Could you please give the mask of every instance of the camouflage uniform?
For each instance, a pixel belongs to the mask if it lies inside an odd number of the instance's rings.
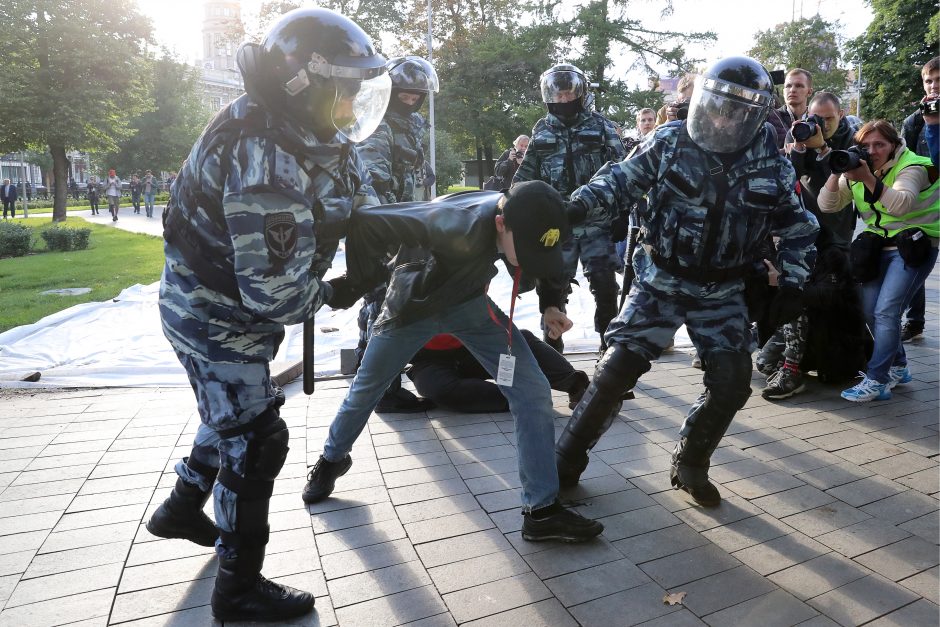
[[[533,129],[529,147],[522,162],[513,178],[512,183],[530,180],[543,180],[567,197],[581,185],[585,184],[606,162],[617,162],[625,157],[623,145],[612,122],[597,113],[585,111],[579,114],[574,124],[567,126],[551,113],[537,123]],[[597,220],[573,228],[572,236],[564,245],[566,272],[571,280],[575,276],[579,258],[596,303],[594,322],[595,330],[602,335],[617,311],[616,298],[618,288],[614,273],[621,265],[611,238],[610,221]]]
[[[416,112],[406,116],[389,109],[375,133],[358,145],[357,150],[364,166],[370,172],[373,187],[383,204],[413,201],[416,187],[416,175],[415,154],[420,152],[426,126],[424,118]],[[359,328],[359,340],[356,350],[357,358],[360,362],[372,333],[372,328],[384,301],[386,290],[384,285],[365,295],[357,320]]]
[[[588,221],[611,220],[646,194],[648,202],[638,213],[642,237],[632,260],[636,275],[625,306],[606,332],[608,347],[589,388],[555,446],[562,482],[575,483],[588,462],[587,454],[618,415],[622,393],[631,389],[671,341],[677,328],[684,323],[705,367],[705,391],[693,405],[680,432],[682,438],[673,459],[672,485],[682,487],[680,476],[694,450],[694,464],[706,473],[711,452],[751,393],[751,354],[755,348],[744,297],[744,279],[762,267],[760,247],[770,234],[779,238],[780,286],[800,289],[806,280],[818,225],[812,214],[802,208],[795,193],[795,173],[789,161],[779,155],[772,126],[765,124],[745,149],[722,158],[695,145],[682,121],[660,126],[631,159],[604,167],[590,182],[573,193],[572,204],[586,210]]]
[[[190,457],[175,467],[182,480],[209,491],[218,468],[242,476],[250,440],[279,418],[268,365],[283,338],[285,325],[310,320],[331,292],[322,278],[330,266],[352,208],[379,203],[353,146],[344,143],[326,145],[282,119],[277,124],[244,94],[216,116],[196,143],[172,189],[164,220],[166,228],[165,263],[159,301],[163,330],[187,372],[196,395],[201,421]],[[222,473],[214,487],[216,523],[223,532],[233,532],[237,494],[224,485]]]

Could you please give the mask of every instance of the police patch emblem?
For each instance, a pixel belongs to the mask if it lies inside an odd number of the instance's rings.
[[[297,225],[293,214],[288,212],[265,215],[264,228],[264,237],[270,255],[275,258],[285,260],[292,256],[295,250],[297,242]]]

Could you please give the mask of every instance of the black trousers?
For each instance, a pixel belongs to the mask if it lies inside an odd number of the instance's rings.
[[[419,394],[445,409],[469,413],[508,412],[508,403],[496,383],[490,380],[490,375],[464,346],[453,350],[433,350],[423,349],[417,353],[411,361],[412,365],[407,373]],[[525,329],[521,332],[552,389],[568,391],[558,386],[563,382],[570,382],[569,377],[575,368],[561,354]]]
[[[9,210],[9,212],[11,217],[15,217],[15,201],[7,200],[3,200],[3,216],[6,217]]]

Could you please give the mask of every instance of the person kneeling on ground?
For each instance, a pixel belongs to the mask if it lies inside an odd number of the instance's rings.
[[[347,276],[332,280],[331,307],[352,306],[364,292],[384,280],[381,251],[399,248],[384,304],[359,369],[329,431],[322,455],[311,471],[302,499],[309,504],[323,500],[332,493],[337,479],[353,465],[349,452],[389,383],[417,351],[436,335],[446,332],[457,337],[494,378],[507,399],[515,423],[524,515],[522,535],[526,540],[586,541],[600,534],[604,526],[563,507],[557,500],[559,485],[554,459],[554,415],[549,385],[521,333],[503,313],[486,294],[488,285],[497,272],[493,263],[500,254],[515,268],[515,295],[522,272],[536,279],[546,326],[556,338],[573,325],[559,307],[564,297],[562,245],[569,233],[565,204],[559,193],[539,180],[516,185],[507,192],[474,192],[446,196],[429,203],[394,204],[354,210],[347,238]],[[421,264],[403,261],[424,254]]]
[[[497,384],[490,381],[491,375],[465,346],[454,335],[442,334],[433,338],[411,360],[412,365],[407,373],[419,394],[439,407],[452,411],[472,413],[505,412],[509,410],[509,403]],[[573,409],[582,396],[590,381],[586,373],[575,369],[561,354],[527,330],[521,330],[522,335],[552,389],[569,393],[569,408]]]

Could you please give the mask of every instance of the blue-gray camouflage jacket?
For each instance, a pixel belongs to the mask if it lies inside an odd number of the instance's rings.
[[[416,173],[421,166],[415,157],[420,153],[426,125],[423,117],[416,113],[405,116],[390,110],[386,114],[376,131],[357,146],[360,158],[372,177],[372,185],[383,203],[408,202],[413,200],[416,183]]]
[[[795,173],[790,162],[777,151],[774,129],[767,123],[746,149],[727,167],[717,155],[702,150],[689,138],[684,120],[661,125],[640,147],[633,157],[605,167],[588,183],[574,192],[571,199],[589,209],[586,222],[611,220],[647,194],[647,208],[639,215],[643,243],[656,258],[687,268],[725,270],[762,265],[758,250],[769,234],[779,238],[778,257],[781,272],[780,285],[801,288],[809,275],[818,225],[812,214],[801,206],[795,191]],[[722,177],[726,177],[727,185],[723,207],[714,210]]]
[[[216,115],[196,143],[173,186],[165,215],[166,257],[159,302],[165,335],[177,351],[213,362],[236,363],[270,361],[283,337],[283,326],[311,319],[328,297],[329,287],[321,280],[331,264],[353,208],[379,203],[353,146],[338,136],[328,145],[289,122],[274,120],[245,94]]]

